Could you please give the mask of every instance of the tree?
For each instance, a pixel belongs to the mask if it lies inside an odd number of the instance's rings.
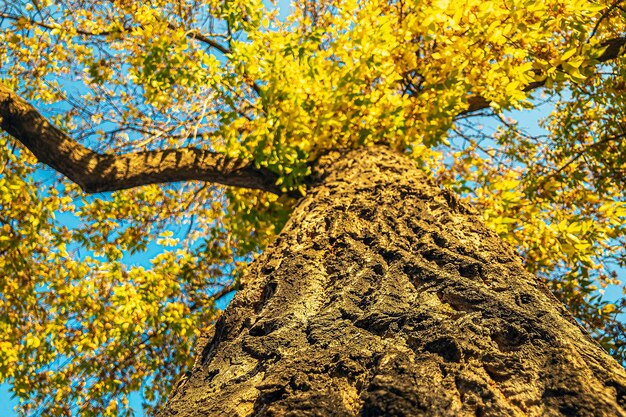
[[[257,1],[112,1],[103,3],[37,1],[2,3],[0,126],[6,133],[1,149],[0,206],[1,297],[0,373],[24,402],[24,414],[121,415],[129,413],[127,395],[140,389],[148,408],[163,404],[178,371],[192,369],[176,386],[164,414],[312,415],[519,414],[624,415],[626,373],[597,343],[624,362],[624,328],[618,317],[626,303],[605,301],[601,289],[618,283],[615,266],[624,264],[624,76],[625,12],[620,2],[524,1],[410,2],[341,0],[324,2],[300,1],[286,18]],[[533,108],[537,91],[558,101],[543,123],[547,134],[531,136],[506,116],[505,110]],[[125,258],[156,243],[163,249],[148,266],[135,266]],[[48,189],[37,160],[65,176]],[[222,317],[214,302],[236,289],[242,289]],[[491,136],[476,126],[489,116],[501,125]],[[198,350],[195,366],[189,351],[197,338]],[[247,263],[265,246],[263,254],[248,268]],[[520,259],[502,238],[518,247]],[[114,192],[89,198],[86,193]],[[186,220],[186,231],[173,226]],[[564,301],[577,321],[559,303]]]

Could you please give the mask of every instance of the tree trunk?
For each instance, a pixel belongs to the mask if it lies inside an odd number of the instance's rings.
[[[318,166],[316,183],[302,200],[278,238],[253,264],[243,289],[234,298],[200,352],[193,371],[177,385],[166,407],[165,416],[521,416],[626,416],[626,372],[581,327],[537,278],[525,271],[514,250],[483,225],[479,215],[452,194],[433,185],[408,158],[380,146],[325,156]]]

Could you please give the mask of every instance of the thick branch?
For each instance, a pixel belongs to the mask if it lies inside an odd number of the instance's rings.
[[[33,107],[5,85],[0,82],[0,127],[20,142],[34,154],[38,160],[66,176],[88,193],[119,190],[149,184],[193,180],[200,180],[224,185],[265,190],[277,194],[282,193],[275,183],[277,175],[267,170],[256,168],[253,163],[206,150],[189,147],[177,149],[135,152],[120,155],[96,153],[85,147],[51,124]]]
[[[622,48],[626,43],[626,37],[620,37],[605,41],[602,45],[606,48],[602,55],[597,59],[601,63],[617,58],[621,54]],[[482,109],[488,108],[490,104],[488,100],[481,96],[473,96],[469,98],[469,108],[460,114],[470,113]],[[525,93],[545,85],[546,80],[531,83],[524,88]]]

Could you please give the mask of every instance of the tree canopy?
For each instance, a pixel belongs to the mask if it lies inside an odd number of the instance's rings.
[[[443,0],[295,0],[290,6],[253,0],[111,0],[100,2],[77,0],[2,0],[0,12],[0,238],[0,380],[11,384],[27,415],[129,415],[128,394],[140,390],[148,409],[162,403],[177,375],[189,366],[194,340],[221,314],[215,303],[239,287],[247,264],[281,229],[299,196],[305,194],[312,163],[330,150],[385,144],[415,159],[433,179],[461,194],[483,213],[485,222],[522,253],[528,269],[544,279],[580,322],[617,360],[626,361],[626,330],[619,318],[626,301],[605,299],[606,287],[623,290],[616,271],[625,266],[626,174],[626,4],[618,0],[466,0],[462,3]],[[512,119],[547,102],[552,110],[539,122],[541,133]],[[154,255],[149,263],[137,264],[147,254]]]

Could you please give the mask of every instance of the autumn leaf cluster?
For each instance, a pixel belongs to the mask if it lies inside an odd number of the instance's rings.
[[[188,368],[194,340],[220,315],[216,302],[238,288],[246,264],[279,232],[297,200],[292,196],[305,193],[313,162],[327,151],[383,143],[414,158],[433,179],[461,194],[483,213],[486,223],[523,253],[527,268],[546,281],[582,324],[621,362],[626,358],[625,328],[619,318],[626,306],[617,273],[626,263],[624,248],[626,156],[626,60],[619,49],[626,30],[626,6],[619,1],[558,0],[430,1],[297,0],[291,6],[252,0],[210,0],[0,1],[0,76],[3,83],[28,100],[74,140],[105,155],[192,146],[253,162],[256,167],[276,174],[280,194],[199,182],[154,185],[87,196],[78,187],[40,164],[14,137],[0,137],[0,277],[0,381],[10,383],[25,415],[130,415],[129,394],[140,392],[148,409],[162,403],[178,374]],[[532,110],[545,113],[537,128],[513,120]]]

